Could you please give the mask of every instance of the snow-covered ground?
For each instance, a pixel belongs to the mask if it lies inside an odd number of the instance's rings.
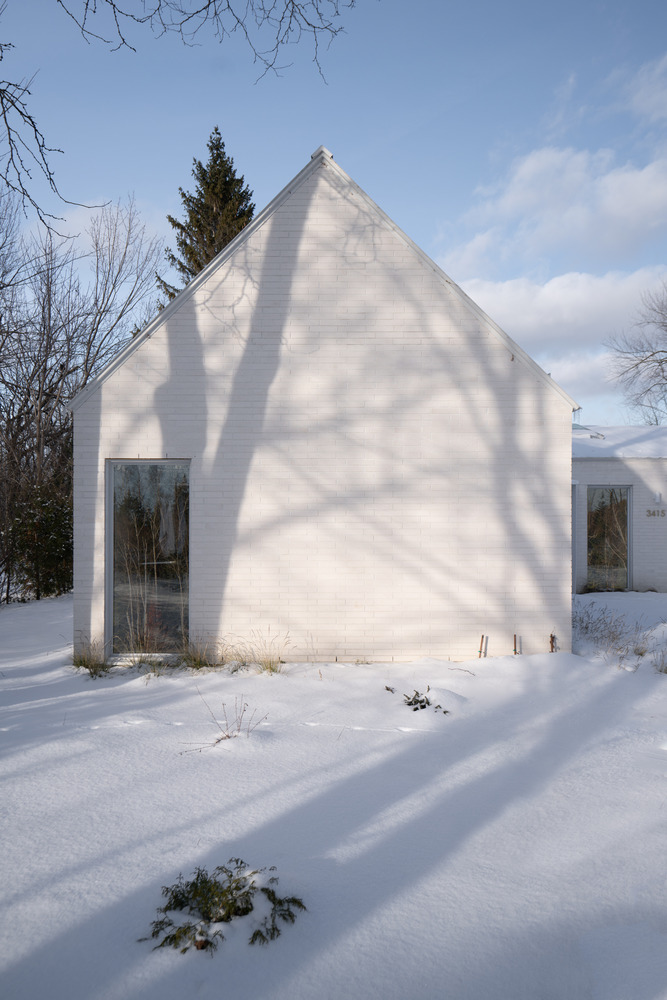
[[[577,599],[641,623],[640,633],[595,653],[505,657],[458,664],[429,660],[405,664],[285,664],[281,673],[174,673],[148,678],[131,669],[96,680],[70,666],[70,598],[0,608],[0,831],[0,993],[5,1000],[183,1000],[226,997],[277,1000],[660,1000],[667,998],[667,675],[654,669],[667,642],[656,623],[667,618],[667,594],[621,594]],[[199,865],[212,869],[237,855],[253,866],[276,865],[280,891],[302,897],[309,910],[265,948],[247,946],[247,926],[231,924],[217,952],[158,950],[136,940],[149,932],[164,886]],[[220,720],[243,701],[264,720],[248,735],[211,745],[221,733],[208,708]],[[409,710],[402,695],[427,691],[449,713]]]

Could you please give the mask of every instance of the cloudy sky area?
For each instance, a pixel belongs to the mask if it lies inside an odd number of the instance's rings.
[[[282,188],[321,143],[383,209],[580,402],[586,423],[630,423],[636,420],[607,374],[605,341],[633,326],[645,293],[662,286],[667,269],[667,5],[646,0],[564,0],[558,6],[511,0],[503,5],[471,0],[464,6],[424,1],[362,0],[340,16],[346,31],[320,57],[325,80],[318,74],[307,39],[287,50],[281,75],[261,75],[241,37],[219,43],[203,34],[192,48],[173,37],[153,38],[147,29],[127,27],[136,52],[86,42],[55,0],[8,0],[0,21],[0,40],[14,44],[1,63],[5,79],[31,78],[31,107],[50,145],[63,150],[52,158],[61,192],[71,201],[91,203],[134,196],[149,229],[170,238],[166,214],[181,215],[178,187],[191,188],[192,157],[206,159],[206,139],[217,124],[260,209]],[[83,226],[85,210],[58,206],[36,178],[36,189],[49,209]],[[84,0],[68,0],[73,10],[81,9]],[[100,35],[112,29],[99,21]]]

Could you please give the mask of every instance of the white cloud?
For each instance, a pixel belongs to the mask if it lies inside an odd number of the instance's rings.
[[[644,295],[667,281],[667,146],[661,126],[667,119],[667,54],[632,73],[620,68],[605,84],[607,101],[603,107],[596,101],[578,99],[578,80],[571,74],[555,94],[555,108],[544,133],[552,138],[506,165],[494,184],[476,189],[472,208],[448,227],[451,250],[439,261],[446,271],[582,405],[592,421],[591,407],[600,422],[626,422],[633,418],[609,373],[609,359],[604,343],[635,325]],[[581,127],[584,118],[598,135],[606,125],[611,149],[602,144],[589,149],[554,141],[554,136]],[[617,114],[622,114],[621,131],[616,135],[607,127]]]
[[[656,123],[667,119],[667,54],[659,60],[652,61],[642,66],[626,86],[626,92],[630,108],[634,113],[650,122]]]
[[[615,383],[609,376],[610,357],[609,352],[603,351],[598,353],[582,352],[575,357],[551,359],[548,364],[547,369],[555,380],[577,401],[581,408],[577,418],[580,422],[613,425],[641,422],[636,413],[626,406],[623,396]]]
[[[570,73],[554,91],[554,105],[545,116],[544,123],[548,135],[552,137],[569,132],[575,124],[579,123],[584,117],[588,109],[577,96],[578,88],[578,81],[576,73]]]
[[[588,422],[623,423],[631,419],[625,409],[622,395],[608,374],[608,352],[604,345],[605,341],[631,327],[636,321],[644,293],[660,287],[667,278],[667,267],[652,267],[630,272],[610,272],[601,276],[573,272],[560,275],[542,283],[526,278],[497,282],[481,279],[472,279],[461,284],[465,291],[525,350],[563,386],[584,408]]]
[[[584,151],[550,146],[534,150],[514,161],[507,178],[493,189],[479,189],[480,195],[489,194],[488,200],[470,214],[473,218],[478,214],[482,217],[511,221],[531,213],[543,214],[552,210],[554,206],[569,205],[574,201],[581,201],[581,191],[590,187],[591,178],[606,171],[614,158],[610,150],[601,150],[594,154]]]
[[[631,273],[612,272],[599,276],[587,273],[570,272],[541,283],[525,277],[497,282],[480,279],[471,279],[460,284],[462,288],[504,329],[530,353],[547,350],[552,355],[565,354],[575,348],[588,347],[596,350],[608,338],[627,329],[635,322],[644,293],[658,288],[667,277],[667,267],[641,268]]]
[[[464,217],[463,225],[478,231],[445,256],[443,266],[458,280],[482,274],[499,275],[509,268],[534,273],[553,271],[553,260],[567,259],[574,266],[588,269],[599,264],[623,266],[631,255],[659,239],[667,241],[667,158],[656,158],[641,168],[632,164],[614,165],[614,154],[607,148],[593,152],[569,148],[546,147],[532,151],[514,162],[505,178],[494,189],[480,189],[481,202]]]

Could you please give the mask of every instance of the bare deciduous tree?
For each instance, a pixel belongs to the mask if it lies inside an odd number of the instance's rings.
[[[342,11],[355,5],[356,0],[54,0],[77,26],[87,41],[97,41],[115,48],[135,48],[127,29],[146,27],[157,36],[175,32],[188,45],[208,32],[221,42],[235,34],[245,38],[254,61],[262,67],[262,75],[270,70],[279,71],[280,52],[306,35],[311,40],[314,61],[320,71],[320,50],[323,42],[330,43],[343,29],[339,19]],[[62,151],[50,146],[29,106],[31,76],[15,80],[0,80],[0,181],[17,196],[25,211],[33,209],[42,223],[52,226],[56,218],[39,204],[33,193],[33,174],[36,170],[45,178],[51,190],[61,201],[70,204],[59,192],[51,162],[51,154]],[[13,47],[10,42],[0,42],[0,62]],[[6,9],[6,0],[0,3],[0,18]]]
[[[147,236],[133,203],[105,207],[93,220],[88,232],[89,246],[81,249],[74,240],[64,240],[48,230],[27,244],[13,246],[22,264],[20,279],[0,289],[3,312],[0,332],[0,573],[4,600],[10,599],[14,582],[35,596],[64,589],[71,567],[71,418],[64,404],[105,365],[136,328],[138,312],[155,291],[154,276],[162,254],[162,242]],[[52,541],[55,555],[48,550]]]
[[[667,420],[667,281],[660,290],[644,295],[638,321],[631,331],[609,341],[608,346],[613,353],[612,372],[619,380],[628,404],[640,414],[645,423],[661,424]]]

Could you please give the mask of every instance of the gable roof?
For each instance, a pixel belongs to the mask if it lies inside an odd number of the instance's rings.
[[[560,396],[574,410],[580,409],[578,404],[514,341],[420,248],[415,244],[333,159],[333,155],[325,146],[320,146],[312,155],[309,162],[243,230],[128,344],[124,347],[98,375],[66,405],[73,412],[93,394],[148,339],[220,268],[224,266],[245,242],[250,239],[314,172],[321,169],[333,169],[364,203],[380,224],[391,231],[398,239],[446,284],[450,292],[494,334],[516,358],[533,371],[537,378]]]

